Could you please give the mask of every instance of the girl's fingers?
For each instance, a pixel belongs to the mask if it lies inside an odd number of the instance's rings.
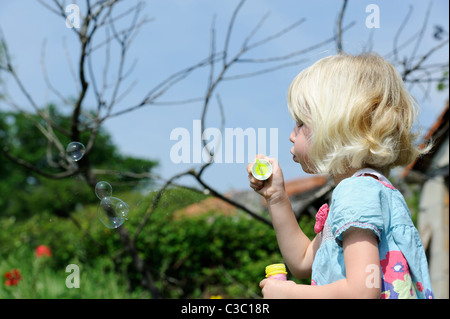
[[[247,166],[247,171],[250,176],[252,173],[252,169],[253,163],[249,163]]]
[[[250,182],[250,187],[257,191],[261,190],[265,185],[264,181],[259,180],[255,178],[252,174],[252,166],[254,165],[254,161],[253,163],[249,163],[247,166],[248,178]],[[258,159],[260,159],[273,160],[262,154],[257,154],[255,158]]]
[[[258,191],[260,191],[263,187],[262,186],[258,186],[252,185],[250,183],[250,186],[253,190]]]
[[[264,186],[264,182],[256,179],[256,178],[252,177],[254,176],[250,174],[249,173],[248,178],[250,182],[250,186],[255,189],[256,188],[262,188]]]
[[[255,190],[257,191],[262,189],[264,185],[258,184],[256,184],[250,183],[250,187]]]
[[[268,279],[264,279],[262,280],[261,280],[259,284],[260,288],[264,288],[265,285]]]

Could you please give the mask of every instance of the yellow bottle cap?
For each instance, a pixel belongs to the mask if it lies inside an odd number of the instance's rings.
[[[285,265],[282,263],[278,263],[280,264],[273,264],[266,266],[265,270],[266,276],[267,277],[272,276],[278,274],[287,274]]]

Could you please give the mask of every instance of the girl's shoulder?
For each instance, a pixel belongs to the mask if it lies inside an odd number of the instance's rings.
[[[353,197],[361,195],[374,194],[387,190],[395,191],[396,189],[391,185],[376,179],[372,177],[366,176],[352,176],[341,181],[335,188],[332,195],[338,195],[343,196],[345,195]]]
[[[336,187],[333,192],[331,202],[334,211],[348,214],[357,215],[366,214],[374,216],[383,215],[389,215],[394,211],[396,211],[398,206],[403,206],[404,199],[400,192],[391,185],[369,176],[354,176],[343,180]]]
[[[333,191],[329,215],[327,221],[334,238],[340,243],[342,242],[342,234],[351,227],[361,228],[371,230],[380,239],[383,232],[387,212],[382,202],[381,195],[383,185],[376,180],[370,177],[350,177],[340,182]]]
[[[372,216],[378,216],[382,219],[384,224],[388,224],[392,226],[397,225],[405,225],[409,226],[412,224],[410,211],[402,194],[389,183],[383,182],[372,177],[366,176],[354,176],[343,180],[343,181],[337,185],[332,195],[332,205],[335,211],[348,215],[349,214],[356,216],[366,214]]]

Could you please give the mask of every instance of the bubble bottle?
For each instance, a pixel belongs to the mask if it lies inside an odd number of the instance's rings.
[[[266,276],[269,279],[283,280],[287,280],[287,274],[285,265],[282,263],[278,263],[280,264],[273,264],[266,266],[265,270]]]

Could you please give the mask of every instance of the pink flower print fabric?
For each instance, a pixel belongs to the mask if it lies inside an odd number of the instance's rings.
[[[323,204],[319,209],[316,215],[316,220],[314,228],[315,233],[317,234],[321,232],[323,228],[326,221],[328,215],[329,209],[327,204]]]
[[[413,283],[407,261],[401,251],[393,251],[395,250],[386,252],[385,258],[380,261],[380,266],[382,270],[383,276],[381,294],[381,299],[417,299],[416,288],[419,292],[423,292],[423,286],[421,282]],[[430,298],[432,298],[432,293],[431,291],[424,293]]]

